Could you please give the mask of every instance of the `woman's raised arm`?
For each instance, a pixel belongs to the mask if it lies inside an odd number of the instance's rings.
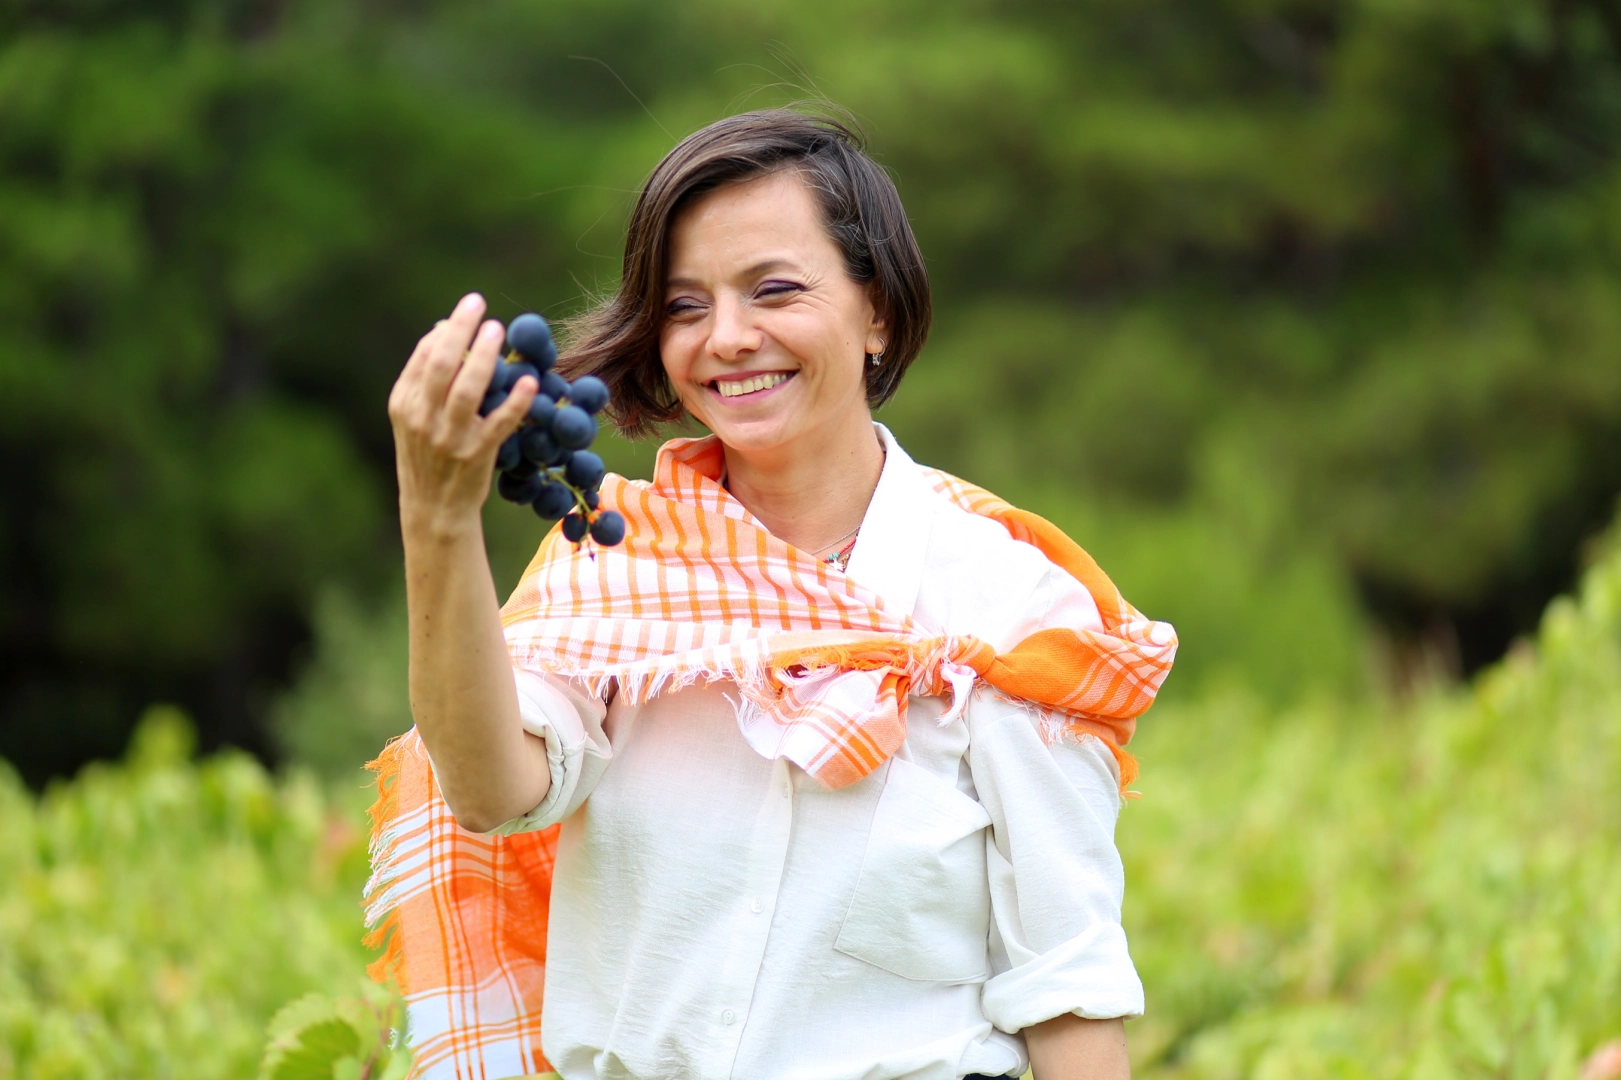
[[[482,533],[481,515],[501,442],[519,426],[539,388],[532,378],[521,379],[505,402],[486,417],[477,415],[504,336],[499,322],[480,322],[486,308],[482,297],[472,293],[419,342],[390,394],[388,409],[394,433],[409,617],[409,691],[413,717],[431,757],[441,793],[462,827],[487,832],[539,804],[550,784],[544,741],[524,731]]]

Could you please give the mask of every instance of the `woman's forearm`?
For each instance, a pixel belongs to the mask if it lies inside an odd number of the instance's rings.
[[[1031,1059],[1033,1080],[1130,1080],[1130,1067],[1122,1019],[1092,1020],[1066,1014],[1027,1028],[1023,1032]]]
[[[439,789],[461,826],[484,832],[536,807],[550,783],[544,744],[521,727],[515,682],[505,646],[496,595],[483,542],[481,516],[499,446],[521,423],[539,386],[532,376],[521,378],[505,401],[484,417],[478,413],[505,334],[499,322],[482,322],[483,298],[469,293],[450,316],[421,339],[390,394],[389,413],[394,432],[409,616],[409,690],[413,716],[432,760]]]
[[[409,620],[409,686],[412,714],[432,758],[440,790],[462,826],[483,832],[532,809],[545,795],[550,785],[544,743],[521,728],[516,689],[501,628],[498,603],[478,519],[453,523],[413,520],[410,511],[402,506]]]

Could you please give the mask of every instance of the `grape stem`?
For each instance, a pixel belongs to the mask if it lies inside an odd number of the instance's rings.
[[[577,510],[588,522],[592,522],[600,511],[591,511],[587,505],[584,492],[570,483],[563,477],[563,466],[552,466],[547,469],[547,475],[557,482],[568,488],[575,497]]]
[[[593,512],[586,503],[584,492],[566,480],[563,475],[563,466],[549,466],[546,471],[548,476],[568,489],[575,496],[575,509],[589,524],[593,524],[601,512],[600,508]],[[591,545],[591,535],[588,531],[584,539],[575,543],[576,552]],[[589,553],[594,561],[594,551]]]

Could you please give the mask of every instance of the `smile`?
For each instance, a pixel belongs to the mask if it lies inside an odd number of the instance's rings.
[[[756,393],[771,389],[787,381],[795,373],[791,372],[770,372],[738,380],[728,380],[716,379],[711,384],[718,394],[725,398],[733,398]]]

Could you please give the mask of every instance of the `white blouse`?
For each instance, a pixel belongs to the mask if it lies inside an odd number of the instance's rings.
[[[743,742],[725,683],[668,693],[636,706],[592,700],[566,681],[517,672],[523,723],[547,742],[552,786],[539,807],[495,831],[507,834],[563,822],[552,892],[543,1021],[543,1052],[566,1080],[687,1077],[876,1080],[1021,1073],[1029,1064],[1020,1029],[1067,1012],[1093,1018],[1139,1015],[1144,997],[1120,923],[1124,873],[1112,837],[1120,803],[1115,761],[1098,739],[1057,737],[1044,713],[980,687],[959,718],[942,725],[943,698],[912,697],[905,746],[864,781],[830,792],[789,762],[766,760]],[[918,468],[880,425],[888,456],[846,573],[938,633],[974,634],[1003,651],[1043,625],[1101,625],[1086,589],[995,523],[960,510],[932,490]]]

